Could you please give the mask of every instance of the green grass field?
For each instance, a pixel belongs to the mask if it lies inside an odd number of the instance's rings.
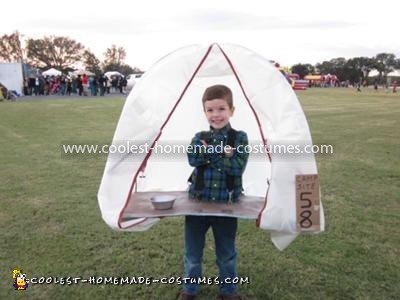
[[[101,156],[78,159],[61,157],[61,143],[68,141],[110,143],[124,101],[120,99],[99,99],[77,99],[0,103],[0,299],[173,299],[182,286],[174,285],[125,285],[121,286],[81,284],[75,285],[30,285],[26,291],[14,291],[11,271],[18,266],[30,277],[51,276],[63,277],[116,276],[137,276],[160,277],[181,276],[183,268],[183,217],[167,218],[146,232],[132,233],[112,232],[101,219],[96,197],[106,158]],[[400,291],[400,94],[366,91],[357,94],[354,89],[313,89],[298,93],[309,122],[315,144],[333,144],[334,155],[317,155],[326,220],[326,232],[319,235],[300,236],[285,252],[278,252],[271,243],[267,232],[257,229],[254,221],[240,221],[237,243],[239,276],[250,278],[250,283],[238,287],[245,299],[399,299]],[[208,235],[204,263],[205,276],[217,276],[212,236]],[[203,286],[199,299],[214,299],[217,292],[217,286]]]

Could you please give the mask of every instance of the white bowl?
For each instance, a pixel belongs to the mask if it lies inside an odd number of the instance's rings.
[[[172,195],[159,195],[151,197],[151,201],[154,208],[154,209],[161,210],[171,209],[173,206],[175,199],[176,201],[176,196]]]

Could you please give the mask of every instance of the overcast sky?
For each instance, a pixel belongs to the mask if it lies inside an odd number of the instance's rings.
[[[126,63],[145,70],[167,53],[186,45],[195,43],[207,45],[213,42],[238,44],[255,51],[267,58],[277,61],[282,65],[289,66],[300,62],[313,64],[338,57],[373,56],[381,52],[388,52],[400,57],[400,40],[398,32],[398,22],[400,18],[400,4],[397,0],[363,1],[339,0],[268,1],[204,0],[195,1],[171,0],[157,1],[153,0],[115,1],[108,0],[86,1],[71,0],[67,1],[49,0],[30,1],[8,0],[1,3],[0,34],[9,34],[17,29],[26,38],[40,38],[46,35],[67,36],[80,42],[102,59],[104,51],[113,44],[125,47],[127,54]]]

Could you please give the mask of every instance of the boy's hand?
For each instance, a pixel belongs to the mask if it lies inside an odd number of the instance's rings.
[[[208,145],[205,140],[200,140],[200,141],[202,144],[203,145],[206,147],[208,147]]]
[[[225,156],[229,158],[233,156],[234,152],[234,150],[231,146],[227,145],[224,148]]]

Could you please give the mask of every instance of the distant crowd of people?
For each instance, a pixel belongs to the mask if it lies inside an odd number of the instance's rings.
[[[396,81],[392,81],[390,84],[387,82],[384,84],[380,85],[379,86],[377,81],[376,80],[373,84],[373,88],[377,93],[378,89],[382,89],[387,91],[391,90],[393,94],[394,93],[397,93],[397,87],[400,86],[400,82]],[[356,84],[357,90],[359,92],[361,92],[362,88],[361,90],[362,87],[367,88],[371,85],[366,81],[361,82],[361,81]]]
[[[104,96],[105,94],[116,93],[127,94],[127,81],[125,77],[117,75],[114,75],[109,78],[107,76],[103,75],[99,77],[95,76],[90,76],[83,74],[72,78],[64,75],[56,76],[47,76],[45,77],[41,75],[25,79],[24,86],[24,95],[33,95],[37,96],[42,95],[46,96],[49,95],[68,95],[75,94],[81,96]]]

